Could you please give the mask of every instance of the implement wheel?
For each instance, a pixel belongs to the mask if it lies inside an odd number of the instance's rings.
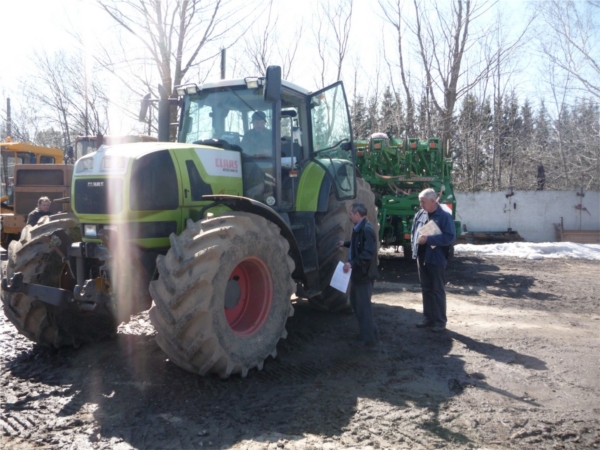
[[[97,341],[115,333],[116,325],[110,316],[79,312],[73,309],[59,308],[34,299],[23,293],[3,292],[2,299],[5,314],[21,334],[41,345],[55,347],[72,346],[77,347],[82,344]],[[74,242],[81,240],[79,224],[74,219],[64,219],[52,220],[52,217],[47,217],[35,226],[28,225],[23,229],[20,240],[12,241],[8,251],[7,277],[9,281],[16,272],[23,273],[23,282],[71,290],[75,283],[61,258],[44,238],[59,230],[64,230]]]
[[[174,363],[189,371],[201,374],[215,373],[224,378],[238,373],[245,377],[251,368],[262,370],[265,358],[276,355],[276,344],[288,335],[285,329],[287,318],[294,313],[290,300],[296,286],[291,276],[295,262],[288,256],[289,244],[280,234],[280,229],[272,222],[251,213],[230,212],[226,215],[197,222],[188,221],[187,229],[179,236],[171,235],[171,248],[165,256],[158,256],[157,263],[159,278],[149,285],[154,304],[149,314],[157,333],[157,342]]]

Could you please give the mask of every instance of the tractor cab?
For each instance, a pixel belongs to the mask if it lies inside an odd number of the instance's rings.
[[[205,84],[201,86],[193,85],[180,86],[177,91],[182,101],[178,138],[179,142],[209,145],[239,152],[241,156],[244,196],[260,201],[281,212],[296,210],[298,185],[302,171],[310,167],[311,162],[324,168],[335,188],[336,196],[341,200],[354,198],[356,193],[352,135],[343,84],[337,83],[313,94],[300,87],[288,82],[280,82],[280,93],[273,99],[266,98],[267,82],[264,78],[247,78]]]

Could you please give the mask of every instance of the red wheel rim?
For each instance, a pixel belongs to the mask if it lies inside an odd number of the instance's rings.
[[[230,276],[226,295],[231,302],[231,293],[235,292],[234,306],[225,309],[225,316],[230,327],[237,336],[246,337],[253,335],[261,329],[267,320],[271,308],[273,297],[273,285],[270,272],[267,266],[260,258],[250,257],[242,261],[235,267]],[[232,283],[232,289],[229,288]]]

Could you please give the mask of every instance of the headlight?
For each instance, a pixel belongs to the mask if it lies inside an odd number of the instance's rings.
[[[77,162],[76,169],[76,173],[94,169],[93,168],[93,158],[82,158]]]
[[[86,224],[84,226],[84,236],[93,238],[97,237],[97,227],[96,225]]]

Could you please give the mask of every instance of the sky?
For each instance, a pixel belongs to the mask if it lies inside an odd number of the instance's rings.
[[[45,51],[49,53],[62,49],[68,49],[77,44],[69,32],[74,30],[85,37],[87,52],[94,52],[99,40],[106,38],[107,29],[114,24],[95,4],[94,0],[0,0],[0,16],[2,20],[3,37],[10,36],[0,40],[0,59],[3,68],[0,72],[0,98],[11,97],[14,110],[18,106],[20,86],[19,82],[33,72],[35,52]],[[377,0],[354,0],[354,10],[348,58],[345,63],[345,84],[348,91],[352,89],[354,80],[348,78],[355,66],[362,68],[358,82],[360,92],[367,98],[374,89],[372,78],[378,64],[383,74],[387,69],[377,49],[385,32],[388,45],[393,46],[395,37],[393,30],[382,26],[379,18],[382,14]],[[313,14],[320,0],[304,0],[300,1],[274,0],[284,34],[304,18],[306,24],[303,38],[309,40],[313,38],[311,28],[315,27]],[[317,57],[315,51],[311,54],[309,48],[309,53],[299,54],[296,65],[303,70],[295,70],[292,81],[310,90],[318,88],[315,82],[318,77],[310,67],[310,63]],[[525,18],[524,0],[500,0],[501,10],[514,22]],[[115,108],[110,112],[111,134],[128,133],[127,129],[121,130],[116,127],[126,127]],[[114,84],[110,88],[112,97],[119,98],[122,94]],[[228,52],[228,57],[240,53],[242,42]],[[213,75],[218,77],[218,67]],[[3,103],[0,110],[6,109]],[[535,89],[533,83],[529,87]]]

